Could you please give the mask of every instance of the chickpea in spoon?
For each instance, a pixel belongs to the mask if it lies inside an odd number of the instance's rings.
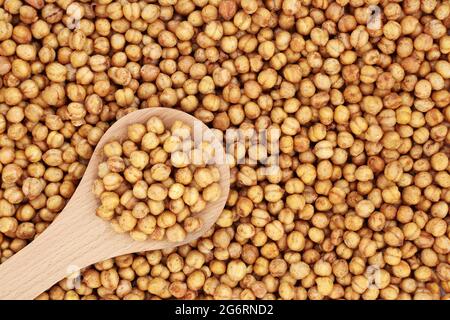
[[[207,141],[201,141],[197,146],[192,139],[191,128],[181,121],[176,121],[168,129],[159,117],[153,116],[144,124],[133,124],[127,127],[127,138],[121,143],[115,140],[108,143],[102,148],[106,159],[98,165],[98,178],[94,182],[94,192],[101,204],[96,211],[97,216],[110,222],[114,230],[119,233],[129,233],[132,238],[138,241],[167,239],[172,242],[183,241],[188,233],[196,232],[203,226],[203,220],[195,215],[204,210],[208,203],[215,202],[221,197],[220,172],[217,167],[207,164],[213,159],[215,150]]]

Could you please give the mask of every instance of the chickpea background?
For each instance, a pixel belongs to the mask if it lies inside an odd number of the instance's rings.
[[[444,0],[365,1],[361,0],[209,0],[124,0],[70,1],[0,0],[0,264],[15,254],[46,229],[70,199],[101,136],[115,120],[137,109],[162,106],[186,111],[223,135],[229,128],[280,129],[279,170],[264,175],[261,164],[242,164],[238,161],[246,152],[256,159],[261,155],[247,144],[238,145],[229,153],[232,186],[226,206],[214,227],[198,240],[175,249],[132,254],[100,262],[83,270],[81,285],[73,290],[65,279],[40,295],[39,299],[342,299],[450,299],[450,145],[450,4]],[[167,179],[168,150],[175,152],[178,139],[157,140],[164,132],[155,127],[153,132],[135,125],[127,141],[109,144],[94,189],[104,204],[99,213],[114,222],[112,226],[141,240],[148,233],[156,237],[175,235],[197,229],[199,221],[186,213],[200,209],[203,195],[197,188],[207,173],[199,172],[196,180],[182,153],[177,153]],[[380,16],[373,15],[370,6],[379,6]],[[185,218],[182,225],[172,215]]]
[[[104,161],[98,165],[98,178],[94,183],[93,192],[100,201],[96,214],[101,218],[110,222],[115,231],[121,233],[128,232],[133,239],[138,241],[153,240],[166,240],[176,242],[185,240],[187,233],[196,232],[202,227],[202,219],[194,215],[205,209],[207,204],[219,200],[221,193],[218,169],[208,164],[208,158],[194,152],[202,147],[196,146],[191,136],[191,128],[180,121],[175,121],[171,128],[167,128],[159,117],[152,117],[144,124],[133,124],[127,127],[127,136],[122,144],[118,141],[110,141],[103,147]],[[160,153],[155,155],[151,152],[158,149]],[[207,143],[203,145],[204,149],[208,147]]]

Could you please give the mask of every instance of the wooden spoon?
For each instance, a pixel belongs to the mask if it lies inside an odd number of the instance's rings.
[[[75,192],[63,210],[49,227],[31,243],[17,253],[0,266],[0,299],[30,299],[34,298],[60,280],[81,269],[94,263],[117,256],[137,252],[175,247],[188,243],[198,238],[211,228],[221,213],[227,199],[230,186],[230,175],[222,144],[208,127],[193,116],[177,110],[166,108],[150,108],[133,112],[123,117],[113,124],[102,137],[94,152],[84,175]],[[196,215],[204,220],[201,230],[188,234],[184,241],[174,243],[166,240],[160,241],[149,240],[141,242],[135,241],[127,234],[120,234],[113,231],[110,223],[99,218],[95,213],[98,203],[92,191],[93,182],[97,177],[97,166],[103,159],[102,150],[105,143],[115,140],[123,140],[127,133],[127,126],[134,123],[144,123],[152,116],[158,116],[168,128],[176,120],[180,120],[189,125],[193,130],[195,139],[201,134],[212,142],[216,152],[216,163],[221,175],[220,185],[222,190],[220,199],[212,203],[207,204],[206,209]]]

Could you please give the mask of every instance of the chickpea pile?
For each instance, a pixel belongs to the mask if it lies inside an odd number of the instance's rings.
[[[157,117],[151,117],[146,124],[132,124],[127,129],[127,139],[122,143],[114,141],[108,143],[102,148],[106,159],[98,165],[98,178],[94,183],[94,193],[102,201],[96,212],[102,219],[110,221],[115,231],[121,233],[128,232],[133,239],[138,241],[167,239],[173,243],[185,240],[186,234],[198,231],[202,226],[202,218],[190,215],[202,212],[206,207],[207,203],[216,201],[221,197],[220,173],[217,167],[206,165],[214,157],[214,150],[210,144],[203,142],[195,147],[190,126],[176,120],[170,130],[166,129],[161,119]]]
[[[96,144],[110,125],[129,112],[143,108],[163,106],[187,111],[221,134],[234,128],[279,129],[279,170],[265,174],[260,165],[230,161],[232,188],[225,208],[214,227],[196,241],[178,248],[126,255],[100,262],[83,270],[79,287],[65,279],[40,295],[39,299],[364,299],[450,299],[450,131],[450,5],[448,0],[269,0],[94,0],[0,0],[0,262],[6,261],[46,228],[63,208],[81,178]],[[248,151],[250,145],[243,143],[236,149]]]

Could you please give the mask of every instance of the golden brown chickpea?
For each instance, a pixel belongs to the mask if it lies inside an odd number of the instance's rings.
[[[7,260],[46,229],[73,194],[102,135],[114,122],[136,109],[166,107],[184,110],[214,129],[226,146],[232,186],[225,207],[216,223],[196,241],[180,247],[118,257],[87,267],[77,288],[65,279],[37,298],[43,299],[312,299],[447,299],[450,291],[448,264],[448,211],[450,180],[448,155],[449,121],[450,38],[447,34],[450,7],[446,1],[372,1],[352,0],[320,1],[195,0],[125,1],[100,0],[93,7],[83,1],[0,0],[0,125],[0,264]],[[196,215],[222,196],[219,170],[207,162],[214,148],[190,142],[190,136],[166,127],[161,118],[155,117],[130,126],[126,140],[107,142],[92,190],[99,201],[96,215],[110,222],[115,231],[129,233],[133,239],[183,241],[188,234],[202,229],[203,219]],[[248,138],[228,143],[227,134],[233,130],[279,131],[279,135],[255,142]],[[379,276],[374,288],[372,266]]]

